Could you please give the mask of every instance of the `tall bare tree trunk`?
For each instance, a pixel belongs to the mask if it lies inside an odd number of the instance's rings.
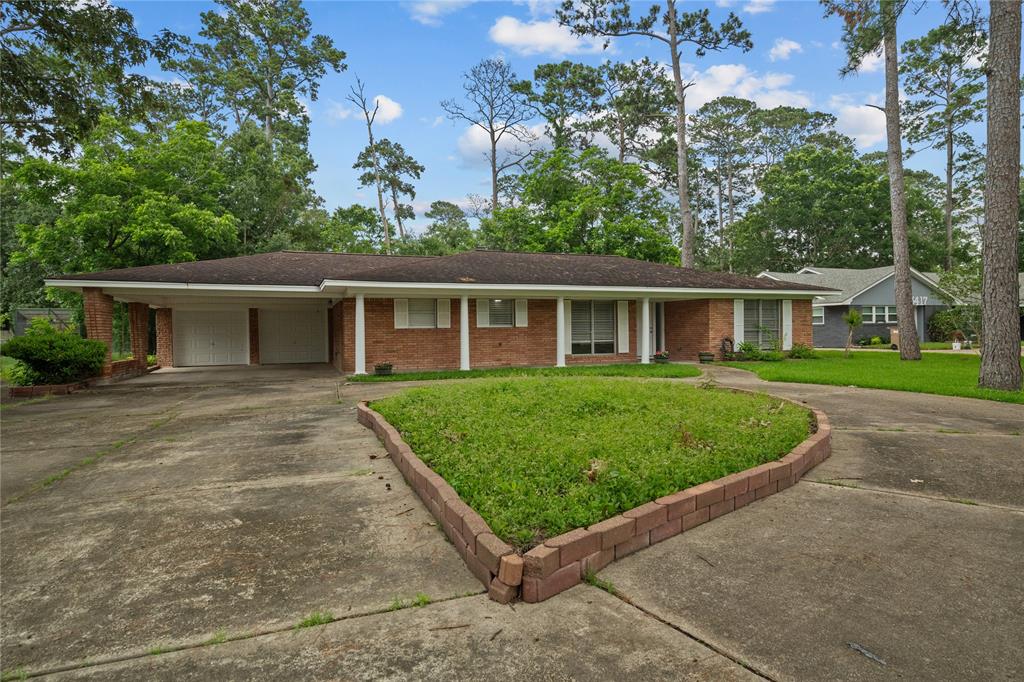
[[[1020,167],[1021,108],[1020,103],[1021,25],[1021,0],[998,0],[990,3],[990,26],[987,105],[988,109],[985,202],[985,225],[983,231],[982,346],[979,386],[1005,390],[1020,390],[1022,385],[1019,338],[1018,243],[1018,187]]]
[[[723,186],[721,170],[721,163],[720,158],[716,166],[717,204],[717,209],[718,231],[721,249],[720,260],[720,267],[724,270],[726,265],[725,254],[725,231],[724,208]]]
[[[396,187],[392,185],[390,189],[392,201],[393,211],[397,225],[399,238],[404,241],[406,237],[400,211],[400,207],[399,198]]]
[[[494,214],[498,207],[498,172],[497,141],[494,135],[492,126],[491,141],[491,149],[490,158],[491,172],[492,190],[491,213]]]
[[[372,124],[373,118],[367,114],[366,121],[373,165],[376,190],[378,202],[378,207],[382,225],[384,231],[385,253],[390,254],[391,250],[390,227],[386,214],[379,163],[379,159],[372,129]]]
[[[920,360],[921,356],[916,322],[916,312],[913,304],[909,254],[909,245],[900,124],[896,15],[892,0],[881,0],[883,31],[883,48],[885,60],[885,109],[888,171],[890,184],[891,206],[891,224],[895,277],[895,291],[899,336],[899,349],[901,360]]]
[[[944,214],[946,234],[946,250],[945,267],[948,272],[953,268],[953,224],[952,220],[953,200],[954,149],[953,127],[951,117],[947,113],[946,126],[946,178]]]
[[[675,0],[666,0],[669,19],[669,43],[676,101],[677,175],[677,187],[682,226],[681,253],[681,263],[683,267],[692,268],[695,264],[694,254],[695,246],[695,226],[689,202],[685,101],[685,87],[682,80],[676,17]]]

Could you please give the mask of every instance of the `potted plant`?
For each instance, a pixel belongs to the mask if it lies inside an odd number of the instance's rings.
[[[954,330],[951,335],[951,344],[953,350],[961,350],[965,337],[964,333],[960,330]]]
[[[376,375],[391,375],[393,372],[393,364],[389,361],[385,361],[374,364],[374,371]]]
[[[714,359],[714,353],[710,352],[699,352],[698,354],[699,362],[702,364],[710,364]]]
[[[654,361],[659,364],[663,364],[668,363],[669,359],[669,352],[666,350],[660,350],[655,352],[653,356]]]

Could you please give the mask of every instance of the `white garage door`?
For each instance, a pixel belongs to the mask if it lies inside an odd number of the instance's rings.
[[[327,362],[327,311],[320,309],[295,309],[287,310],[259,309],[260,364],[311,363]]]
[[[246,310],[200,311],[176,310],[173,319],[174,364],[178,366],[248,365],[248,314]]]

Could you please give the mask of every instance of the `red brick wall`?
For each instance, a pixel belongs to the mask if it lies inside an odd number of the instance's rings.
[[[665,302],[665,317],[666,345],[673,360],[696,361],[698,352],[715,352],[716,358],[721,359],[721,342],[724,337],[733,337],[733,299],[699,299],[697,300],[673,301]]]
[[[257,308],[248,308],[248,315],[249,351],[249,363],[252,365],[260,365],[259,332],[259,312]]]
[[[88,338],[101,341],[107,345],[107,353],[103,372],[103,376],[109,376],[112,357],[111,353],[112,349],[113,333],[112,327],[113,317],[113,298],[98,288],[86,287],[83,291],[83,301],[86,332]]]
[[[171,308],[160,308],[156,310],[156,352],[158,364],[164,367],[173,367],[173,320]]]
[[[397,371],[440,369],[458,369],[460,364],[460,299],[454,297],[451,301],[451,327],[447,329],[395,329],[392,299],[364,299],[366,334],[366,370],[371,373],[376,362],[391,361]],[[528,302],[528,327],[481,328],[476,326],[476,300],[471,298],[469,304],[470,364],[474,368],[513,366],[553,366],[556,361],[556,301],[535,299]],[[340,369],[345,372],[354,372],[354,299],[346,299],[335,306],[340,309],[340,333],[335,333],[335,339],[341,338],[341,348],[336,348],[335,353],[341,356]],[[636,311],[634,302],[630,302],[630,353],[602,355],[566,355],[567,364],[590,364],[636,362]]]
[[[800,343],[810,347],[813,346],[812,307],[812,302],[809,300],[792,300],[792,339],[793,343]]]

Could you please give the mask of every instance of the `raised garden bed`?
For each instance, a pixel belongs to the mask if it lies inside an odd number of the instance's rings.
[[[466,473],[436,465],[465,493],[462,497],[440,474],[425,463],[386,419],[364,403],[359,406],[359,421],[377,432],[400,471],[438,521],[474,574],[486,585],[492,598],[504,602],[520,596],[526,601],[540,601],[578,583],[590,571],[596,572],[614,560],[792,485],[804,472],[827,457],[830,451],[830,434],[825,416],[815,410],[812,420],[804,408],[770,397],[744,394],[741,398],[763,406],[782,421],[791,417],[791,410],[804,415],[804,433],[780,452],[734,458],[728,466],[719,461],[719,472],[701,477],[695,485],[673,483],[707,471],[704,465],[687,473],[685,463],[668,455],[668,470],[682,469],[683,477],[647,480],[655,486],[625,493],[616,485],[632,478],[604,470],[617,504],[590,504],[577,492],[571,506],[579,508],[576,514],[568,514],[557,493],[540,497],[541,506],[522,509],[507,493],[499,499],[512,515],[496,516],[486,499],[475,493]],[[646,393],[667,385],[693,392],[692,397],[706,403],[727,396],[737,396],[736,392],[708,391],[658,382],[640,384]],[[683,444],[674,455],[699,459],[708,445],[690,442],[693,436],[682,435]],[[516,518],[529,519],[518,523],[537,523],[536,518],[548,518],[547,526],[538,527],[533,541],[524,542]],[[764,416],[751,415],[751,429],[765,430]],[[520,489],[527,484],[522,480],[513,480],[506,485]],[[636,459],[647,463],[651,459],[638,449]],[[424,455],[428,460],[436,454],[426,447]],[[491,461],[483,458],[483,468],[493,468]],[[607,445],[607,440],[593,443],[597,449]],[[563,493],[570,494],[570,487],[563,481]],[[478,511],[489,517],[489,524]]]
[[[53,395],[65,395],[90,387],[90,382],[88,381],[63,384],[52,384],[29,386],[9,386],[10,398],[26,398],[39,397]]]

